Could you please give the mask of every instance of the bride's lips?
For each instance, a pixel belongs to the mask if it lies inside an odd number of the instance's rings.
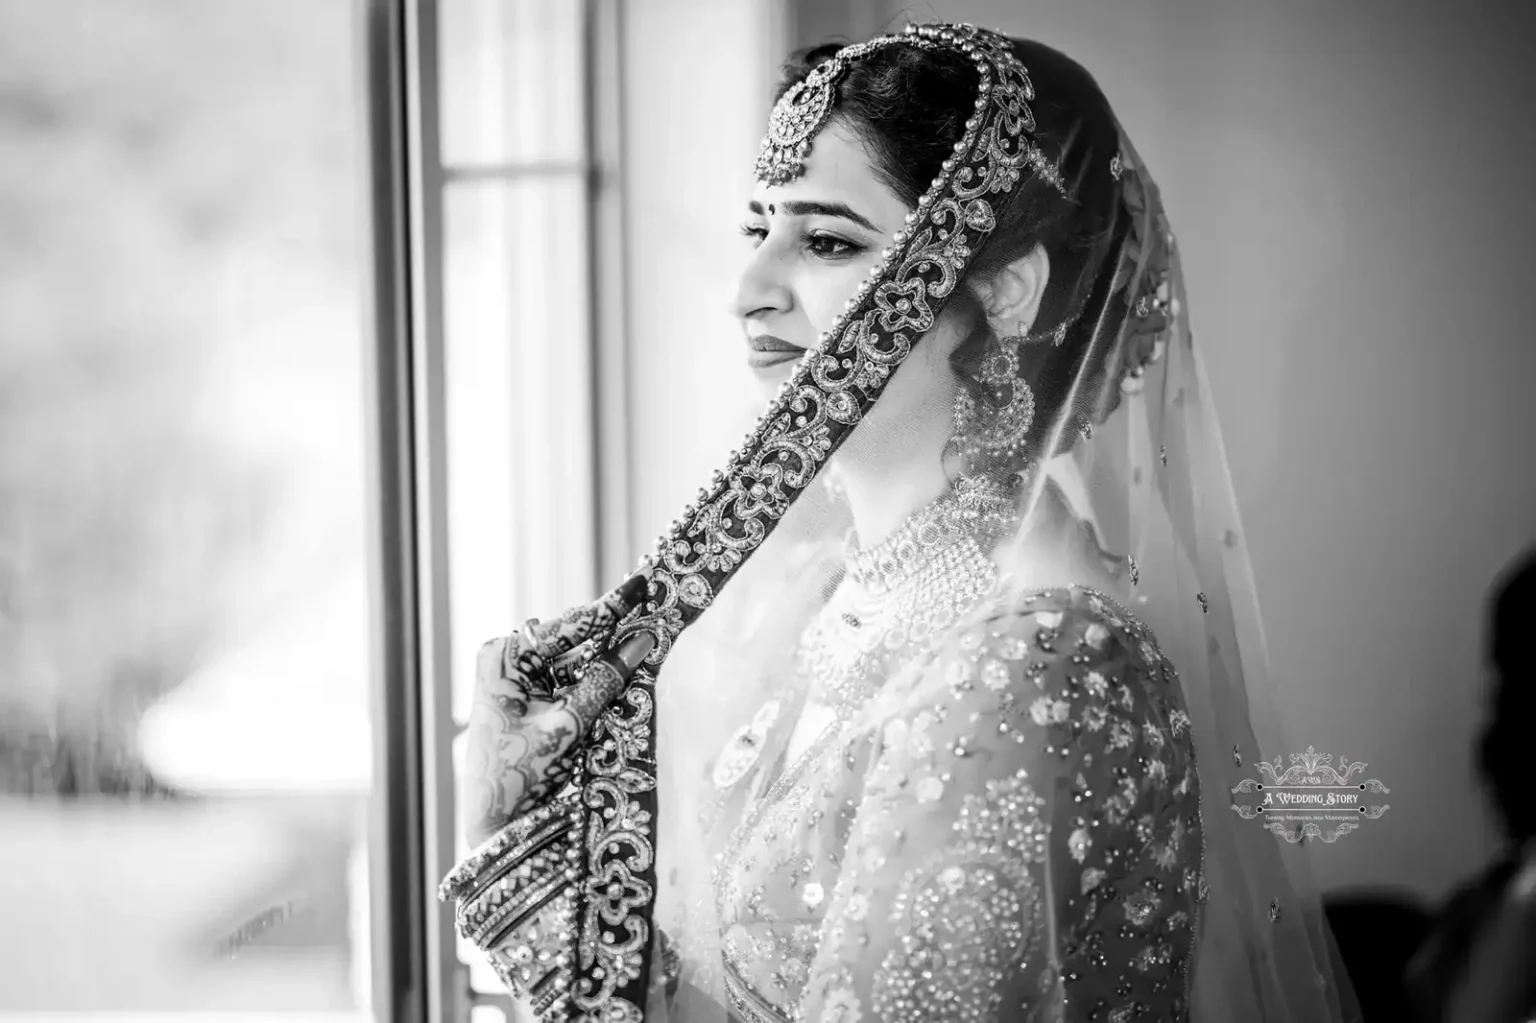
[[[804,353],[806,349],[771,335],[764,334],[747,338],[749,347],[748,363],[751,368],[761,370],[799,359]]]

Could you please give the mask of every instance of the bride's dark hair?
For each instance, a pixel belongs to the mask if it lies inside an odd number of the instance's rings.
[[[1058,51],[1032,40],[1013,40],[1013,48],[1034,84],[1035,143],[1060,171],[1066,194],[1029,172],[998,211],[998,225],[967,270],[967,281],[982,281],[1041,244],[1050,258],[1051,273],[1032,331],[1038,335],[1068,324],[1067,342],[1044,357],[1032,357],[1023,369],[1036,401],[1036,424],[1045,429],[1058,420],[1095,324],[1076,329],[1084,309],[1099,309],[1110,296],[1093,293],[1113,286],[1112,276],[1095,273],[1124,230],[1111,163],[1118,151],[1118,130],[1109,103],[1094,79],[1082,66]],[[910,207],[914,207],[962,136],[977,93],[978,75],[972,60],[958,52],[891,45],[854,61],[838,84],[834,115],[862,141],[881,180]],[[967,332],[949,360],[961,383],[982,398],[978,377],[984,351],[994,336],[973,289],[962,286],[949,303]],[[843,46],[830,42],[792,55],[783,68],[781,95]],[[1071,409],[1075,426],[1106,413],[1106,409]],[[1105,366],[1094,368],[1094,376],[1112,370]],[[1095,395],[1097,387],[1077,391]]]

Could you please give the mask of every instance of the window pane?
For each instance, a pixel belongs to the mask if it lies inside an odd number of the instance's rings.
[[[366,820],[371,788],[362,424],[362,124],[353,5],[309,0],[0,0],[0,437],[0,887],[0,1011],[189,1012],[300,1011],[367,1016]]]
[[[442,161],[449,166],[579,160],[584,138],[581,52],[583,3],[577,0],[443,0],[439,7],[440,104]]]
[[[466,720],[472,695],[475,652],[485,640],[510,633],[527,617],[547,618],[593,596],[591,470],[590,358],[584,192],[579,178],[461,182],[445,193],[445,392],[454,708],[457,720]]]
[[[451,681],[455,719],[466,721],[472,697],[475,653],[485,640],[513,632],[526,617],[547,618],[593,595],[592,452],[584,190],[579,178],[458,183],[445,194],[445,396],[451,632]],[[502,990],[482,956],[460,939],[460,952],[477,990]],[[457,855],[467,854],[461,822],[442,822],[454,827]],[[454,744],[456,770],[462,767],[463,735]]]

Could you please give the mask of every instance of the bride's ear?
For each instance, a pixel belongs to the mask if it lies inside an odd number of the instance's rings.
[[[1012,335],[1030,330],[1037,316],[1044,293],[1049,282],[1050,266],[1049,258],[1043,246],[1037,244],[1031,251],[1006,265],[988,280],[977,285],[975,290],[992,328],[1001,336]]]

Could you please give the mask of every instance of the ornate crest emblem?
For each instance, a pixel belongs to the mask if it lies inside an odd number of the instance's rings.
[[[1303,753],[1290,754],[1291,766],[1286,768],[1281,757],[1256,764],[1264,780],[1244,779],[1230,790],[1234,795],[1254,793],[1261,795],[1257,804],[1232,803],[1233,810],[1246,820],[1265,819],[1265,829],[1293,844],[1316,839],[1331,844],[1343,835],[1359,829],[1361,819],[1378,819],[1390,808],[1390,804],[1366,805],[1360,793],[1386,794],[1391,791],[1376,778],[1358,782],[1353,779],[1367,768],[1365,762],[1348,762],[1341,755],[1337,769],[1330,754],[1323,754],[1310,747]],[[1319,821],[1333,824],[1327,828]],[[1286,821],[1298,824],[1294,829]]]

